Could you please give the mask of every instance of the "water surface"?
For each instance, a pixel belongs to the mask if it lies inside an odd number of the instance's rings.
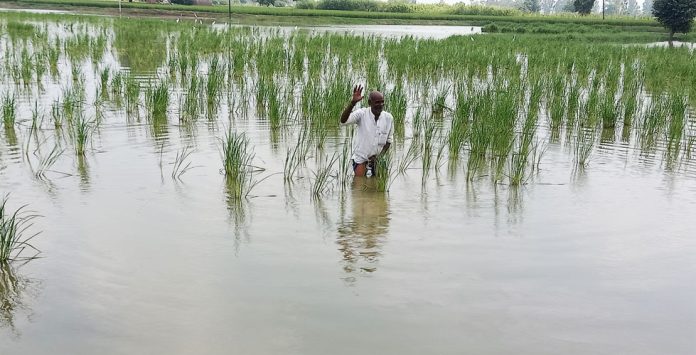
[[[342,193],[338,187],[317,199],[311,197],[311,169],[291,184],[284,182],[282,171],[287,148],[297,136],[294,128],[285,142],[277,143],[266,119],[229,116],[225,102],[216,120],[200,119],[192,125],[179,124],[175,112],[164,129],[155,132],[147,121],[130,119],[122,110],[109,106],[84,158],[77,158],[67,143],[61,159],[41,178],[30,165],[52,148],[54,134],[48,123],[51,103],[60,95],[64,81],[46,79],[44,93],[18,96],[18,123],[0,133],[0,194],[10,193],[14,207],[25,203],[43,216],[33,228],[43,233],[34,240],[43,258],[0,271],[0,354],[139,354],[144,353],[199,354],[463,354],[692,354],[696,346],[693,331],[696,327],[696,289],[692,281],[696,275],[696,169],[689,158],[670,168],[660,154],[642,154],[636,145],[608,140],[598,145],[586,169],[578,169],[564,140],[549,140],[537,173],[527,184],[516,188],[482,179],[467,182],[462,166],[450,172],[445,165],[424,180],[417,167],[394,180],[388,193],[374,191],[374,180],[357,180]],[[220,139],[231,124],[250,138],[264,179],[241,204],[231,201],[221,170]],[[48,143],[37,148],[30,138],[31,107],[36,96],[47,117],[43,134]],[[193,168],[178,179],[171,176],[176,154],[189,146]],[[328,136],[324,150],[330,154],[341,150],[346,130]],[[94,70],[84,70],[90,102],[98,79]],[[123,71],[117,54],[108,50],[99,65],[112,65]],[[392,149],[404,152],[409,136]],[[68,61],[61,61],[61,73],[70,73]],[[158,73],[140,74],[143,83]],[[0,91],[15,89],[15,85],[1,84]],[[311,168],[317,152],[306,157]]]

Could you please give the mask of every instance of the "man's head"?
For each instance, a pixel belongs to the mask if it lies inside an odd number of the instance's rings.
[[[371,91],[368,97],[368,104],[371,108],[372,113],[377,117],[380,115],[383,110],[384,102],[384,98],[383,94],[377,91]]]

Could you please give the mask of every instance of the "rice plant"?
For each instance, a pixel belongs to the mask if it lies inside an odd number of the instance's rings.
[[[286,152],[286,156],[284,164],[284,178],[286,182],[291,181],[296,175],[300,166],[304,164],[307,155],[309,151],[311,139],[307,130],[302,130],[299,134],[297,141],[294,147],[290,149]]]
[[[208,72],[208,78],[206,84],[206,97],[207,107],[209,112],[215,112],[215,111],[220,99],[224,82],[224,68],[217,57],[214,57],[210,64]]]
[[[74,146],[76,155],[81,156],[85,156],[85,150],[87,145],[90,140],[92,133],[94,129],[93,122],[89,122],[82,115],[78,115],[73,122],[73,130]]]
[[[675,160],[680,150],[686,124],[688,105],[686,98],[676,94],[670,98],[669,103],[670,104],[669,111],[670,119],[667,128],[667,160],[671,161]]]
[[[37,167],[34,171],[34,176],[40,179],[45,178],[45,173],[48,172],[57,161],[59,157],[63,154],[64,150],[59,147],[58,145],[54,145],[54,148],[45,156],[39,156],[39,163]]]
[[[7,92],[3,95],[1,104],[2,118],[3,122],[6,127],[13,126],[15,122],[16,118],[16,104],[14,95]]]
[[[5,195],[0,203],[0,263],[5,263],[11,261],[32,259],[36,257],[40,251],[33,246],[30,242],[39,233],[31,234],[27,231],[33,226],[33,221],[39,216],[34,213],[26,210],[26,205],[20,207],[13,211],[8,207],[9,196]],[[29,256],[22,255],[25,251],[34,253]]]
[[[127,75],[124,80],[124,91],[127,110],[127,113],[132,114],[137,107],[139,101],[140,91],[141,91],[140,84],[132,75]]]
[[[392,158],[390,153],[387,152],[376,157],[374,164],[375,175],[374,178],[376,180],[375,187],[377,191],[385,192],[389,190],[391,174],[392,166]]]
[[[583,168],[587,166],[593,150],[596,138],[596,131],[593,129],[587,129],[579,132],[576,138],[574,146],[574,161],[577,168]]]
[[[338,174],[337,178],[341,191],[345,191],[350,183],[351,170],[352,172],[351,145],[349,139],[345,139],[343,143],[343,147],[339,156],[338,161],[339,166],[338,169]]]
[[[253,171],[252,162],[255,155],[250,145],[249,140],[244,133],[234,133],[230,128],[222,141],[222,150],[223,168],[231,198],[239,200],[247,197],[254,185],[253,178]]]
[[[152,120],[158,121],[161,120],[166,120],[166,114],[169,103],[169,92],[168,85],[165,81],[161,81],[155,85],[150,87],[147,92],[147,101],[148,111]]]
[[[184,147],[182,150],[177,152],[173,165],[171,177],[176,180],[180,180],[182,175],[188,171],[193,168],[190,161],[187,161],[192,153],[192,152],[188,147]]]
[[[312,198],[317,199],[323,195],[330,189],[331,175],[333,167],[338,160],[338,155],[334,153],[331,158],[329,158],[322,164],[321,162],[319,165],[316,172],[314,172],[314,179],[312,183]]]

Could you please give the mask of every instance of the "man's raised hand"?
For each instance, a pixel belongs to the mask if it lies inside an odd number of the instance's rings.
[[[359,102],[363,99],[362,90],[363,92],[363,87],[360,85],[356,85],[353,90],[353,94],[351,102],[354,104],[358,103]]]

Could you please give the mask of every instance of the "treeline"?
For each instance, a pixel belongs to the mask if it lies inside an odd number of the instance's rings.
[[[414,4],[403,1],[390,1],[386,2],[374,0],[300,0],[296,2],[295,8],[302,9],[337,10],[348,11],[382,12],[401,13],[441,14],[450,15],[473,15],[496,16],[509,16],[520,15],[521,11],[517,9],[492,6],[471,5],[467,5],[460,3],[452,5],[440,4]]]

